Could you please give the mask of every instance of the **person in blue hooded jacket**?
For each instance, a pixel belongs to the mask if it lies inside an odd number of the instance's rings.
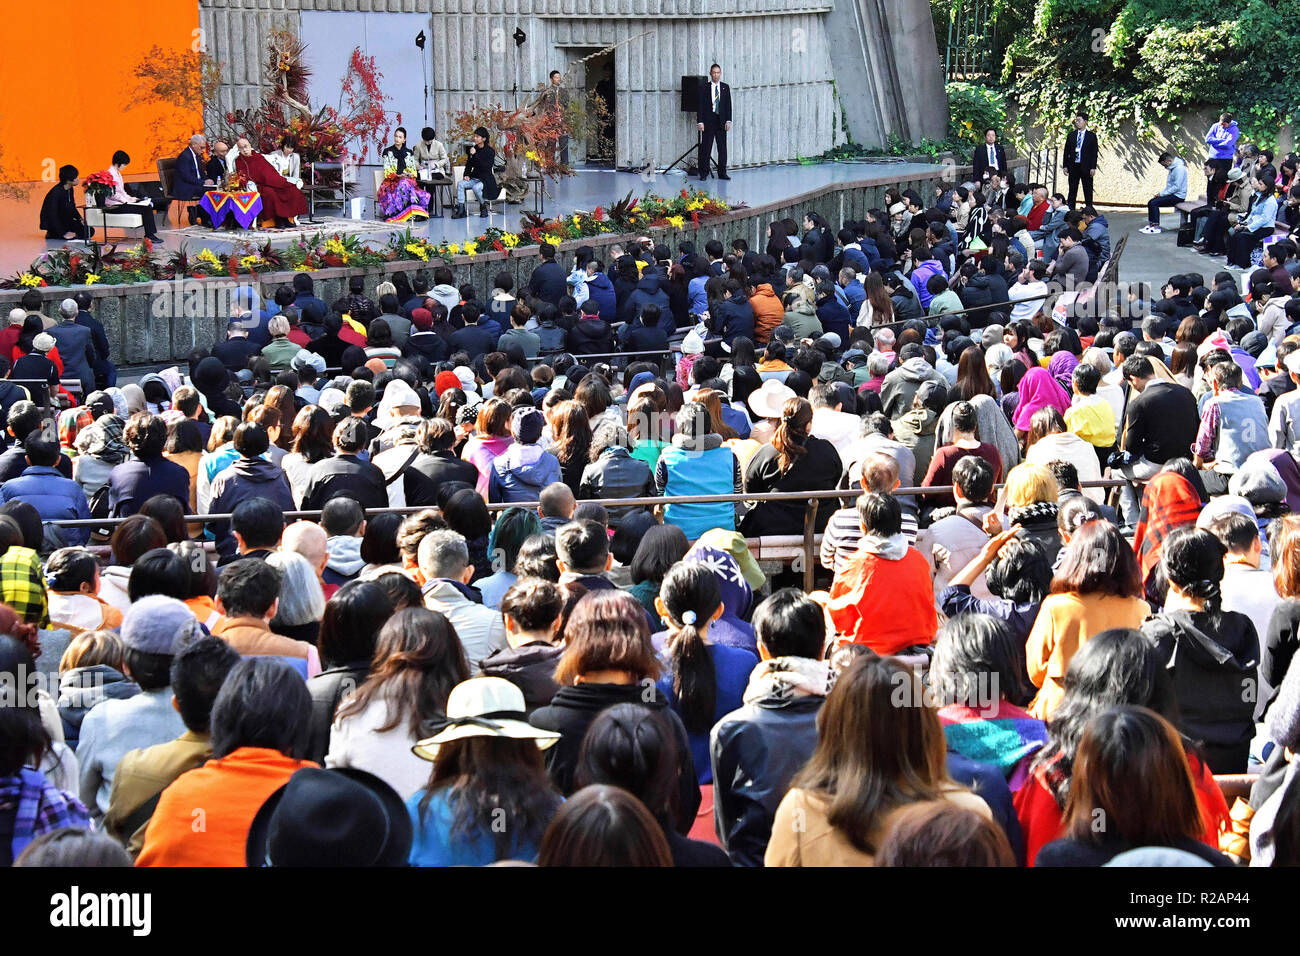
[[[755,318],[753,309],[738,280],[728,277],[719,277],[709,280],[707,293],[709,301],[707,310],[709,315],[707,326],[711,335],[721,336],[722,343],[710,345],[710,352],[718,348],[717,355],[728,354],[735,340],[742,337],[753,340],[755,332]]]
[[[587,277],[586,281],[589,300],[594,303],[601,318],[608,322],[614,321],[617,313],[616,295],[614,287],[609,277],[602,269],[600,260],[592,259],[585,266]]]
[[[542,435],[544,420],[540,411],[530,407],[520,407],[513,412],[510,423],[514,442],[493,460],[489,477],[489,502],[504,502],[539,501],[542,490],[551,484],[562,480],[560,465],[556,456],[544,450],[538,443]]]
[[[946,269],[942,263],[927,252],[927,258],[915,266],[910,276],[910,283],[919,300],[921,312],[928,312],[930,300],[932,296],[927,287],[928,281],[931,276],[938,274],[947,277]]]
[[[708,310],[709,306],[708,301],[707,283],[714,275],[707,260],[699,258],[685,262],[684,267],[692,272],[692,277],[688,283],[688,290],[689,312],[699,315]]]
[[[1220,115],[1218,121],[1210,127],[1205,137],[1208,153],[1206,165],[1213,167],[1216,172],[1207,187],[1207,196],[1216,197],[1227,181],[1227,174],[1232,167],[1235,156],[1236,147],[1240,132],[1237,124],[1230,113],[1225,112]]]
[[[849,341],[853,318],[849,310],[836,296],[836,288],[829,283],[820,282],[816,289],[816,311],[824,333],[832,332],[839,336],[841,344]]]

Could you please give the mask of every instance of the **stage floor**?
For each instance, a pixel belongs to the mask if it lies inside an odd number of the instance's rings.
[[[691,185],[732,202],[753,206],[778,201],[828,184],[879,176],[909,178],[939,170],[936,165],[884,161],[811,164],[789,164],[731,171],[731,181],[710,180],[705,184],[677,169],[666,174],[624,172],[595,168],[580,168],[574,176],[549,184],[544,204],[547,217],[610,204],[630,192],[635,196],[651,192],[669,195]],[[175,220],[157,221],[163,249],[177,249],[184,245],[196,252],[206,247],[220,253],[245,242],[287,244],[298,236],[324,232],[344,231],[382,242],[392,233],[407,227],[370,219],[354,220],[343,218],[339,205],[321,203],[316,208],[317,225],[300,220],[300,229],[259,232],[214,231],[201,227],[176,227]],[[0,199],[0,276],[9,276],[25,267],[46,250],[60,248],[64,243],[44,240],[36,225],[47,184],[34,184],[25,200]],[[411,229],[434,240],[456,240],[479,234],[487,224],[517,230],[522,213],[534,209],[531,191],[522,204],[507,206],[505,214],[480,219],[473,203],[468,220],[454,220],[448,217],[412,221]],[[373,216],[372,177],[368,169],[361,170],[362,186],[348,196],[364,198],[363,216]]]

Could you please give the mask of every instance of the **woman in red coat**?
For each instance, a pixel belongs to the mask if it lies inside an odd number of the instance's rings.
[[[241,137],[238,141],[239,156],[236,160],[236,170],[255,184],[262,199],[264,213],[275,218],[277,226],[297,225],[296,217],[307,213],[307,202],[302,192],[282,177],[263,156],[253,151],[251,144],[247,139]]]

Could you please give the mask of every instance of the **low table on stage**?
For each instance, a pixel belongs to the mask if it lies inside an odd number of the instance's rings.
[[[233,217],[236,224],[243,229],[255,228],[264,204],[258,192],[228,192],[217,190],[204,192],[198,206],[210,217],[213,228],[220,228],[227,218]]]

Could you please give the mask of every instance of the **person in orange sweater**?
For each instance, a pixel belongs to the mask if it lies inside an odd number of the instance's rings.
[[[298,759],[306,745],[312,700],[300,675],[288,663],[268,657],[253,657],[242,660],[231,670],[214,703],[211,721],[212,758],[199,768],[184,773],[163,791],[147,828],[137,866],[244,866],[247,840],[252,821],[263,803],[299,769],[320,766],[316,762]]]
[[[749,302],[754,314],[755,327],[754,340],[757,345],[764,346],[768,343],[774,329],[784,321],[785,310],[769,281],[750,281],[748,289]]]
[[[1047,598],[1043,601],[1026,645],[1027,676],[1039,690],[1029,708],[1031,715],[1042,720],[1049,720],[1063,696],[1065,672],[1074,654],[1093,636],[1110,628],[1138,628],[1151,611],[1143,596],[1144,591],[1137,558],[1131,546],[1113,524],[1099,520],[1084,523],[1075,533],[1064,550]]]
[[[909,547],[902,531],[901,506],[892,495],[871,492],[858,499],[857,508],[863,534],[859,548],[833,582],[826,607],[838,635],[845,641],[866,645],[880,655],[895,655],[911,647],[931,644],[938,629],[932,582],[926,560],[915,548]]]

